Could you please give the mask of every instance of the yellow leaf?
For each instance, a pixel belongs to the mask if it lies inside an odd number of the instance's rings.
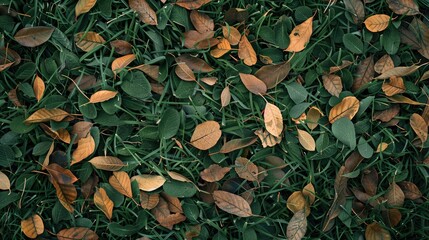
[[[72,157],[71,165],[75,164],[83,160],[92,154],[95,150],[95,142],[91,134],[88,134],[86,137],[82,138],[78,141],[78,145],[75,151],[73,152]]]
[[[210,51],[210,54],[215,58],[219,58],[226,54],[227,53],[231,50],[231,46],[229,42],[225,38],[221,38],[215,48]]]
[[[70,114],[60,109],[55,108],[53,109],[48,109],[42,108],[33,113],[32,115],[25,120],[25,123],[38,123],[52,121],[60,122],[61,121],[68,116]]]
[[[216,206],[217,206],[221,209],[231,214],[241,217],[249,217],[253,215],[249,204],[245,199],[240,196],[224,191],[220,191],[218,190],[213,192],[213,197],[215,201]]]
[[[207,121],[198,125],[197,125],[194,131],[190,141],[191,145],[201,150],[207,150],[213,147],[221,137],[222,132],[220,129],[220,124],[214,121]]]
[[[423,143],[427,141],[428,135],[428,126],[423,117],[420,115],[414,112],[410,118],[410,124],[412,128],[416,134],[422,142]]]
[[[342,91],[343,87],[341,77],[337,76],[339,75],[332,74],[328,74],[330,75],[323,75],[322,77],[323,81],[323,85],[326,90],[332,95],[338,97],[339,97],[339,95]]]
[[[265,83],[261,80],[256,77],[256,76],[249,74],[239,73],[240,78],[242,82],[249,91],[257,95],[265,95],[267,91],[267,87]]]
[[[89,100],[90,103],[98,103],[107,101],[115,97],[118,93],[117,91],[103,90],[101,90],[96,92],[92,95],[91,96]]]
[[[11,185],[10,182],[10,181],[7,175],[0,171],[0,190],[10,190]]]
[[[222,26],[222,32],[224,37],[231,45],[235,45],[239,44],[241,38],[241,34],[240,33],[235,27],[229,26]]]
[[[367,18],[364,22],[365,25],[367,29],[371,32],[380,32],[384,30],[388,27],[390,19],[390,16],[385,14],[377,14]]]
[[[136,59],[135,55],[133,54],[129,54],[115,59],[112,63],[111,68],[115,76],[118,73]]]
[[[272,104],[267,102],[265,107],[264,114],[264,121],[266,129],[269,133],[276,137],[280,136],[283,130],[283,118],[280,109],[276,106]]]
[[[103,188],[98,188],[94,195],[94,203],[106,216],[109,220],[112,218],[113,209],[114,205],[113,202],[108,196],[106,192]]]
[[[288,47],[285,51],[294,52],[299,52],[305,49],[306,45],[309,41],[312,34],[313,16],[312,16],[302,23],[296,26],[292,31],[289,36],[290,40],[290,43]]]
[[[123,167],[124,166],[126,166],[119,158],[111,156],[99,156],[92,158],[89,162],[96,168],[101,170],[112,171],[117,171]]]
[[[402,77],[396,77],[392,76],[388,82],[384,82],[382,86],[382,89],[386,96],[392,96],[397,94],[404,93],[406,90]]]
[[[346,117],[351,120],[359,110],[359,101],[356,97],[352,96],[349,96],[344,98],[341,102],[333,107],[330,111],[329,115],[329,119],[330,123],[334,123],[337,120],[343,117]]]
[[[375,150],[376,153],[380,152],[384,152],[382,151],[386,150],[389,145],[388,143],[382,142],[377,146],[376,152]]]
[[[137,12],[139,16],[139,19],[143,22],[150,25],[157,25],[157,18],[156,13],[147,2],[146,0],[129,0],[129,4],[130,8]]]
[[[42,80],[37,74],[33,84],[33,88],[35,96],[38,101],[38,102],[42,99],[45,89],[45,85],[43,80]]]
[[[243,60],[246,65],[251,66],[255,65],[257,61],[257,58],[256,53],[251,44],[248,40],[246,36],[247,35],[243,35],[239,43],[238,55],[241,60]]]
[[[122,171],[118,172],[113,172],[113,175],[109,178],[109,182],[112,187],[120,193],[129,198],[130,198],[134,197],[132,196],[131,183],[130,178],[126,172]]]
[[[137,181],[140,190],[146,191],[148,192],[153,191],[161,187],[162,187],[166,180],[163,176],[158,175],[154,175],[142,174],[140,175],[132,176],[131,181]]]
[[[44,225],[43,221],[39,215],[37,214],[35,214],[30,217],[21,221],[21,229],[24,234],[29,238],[37,238],[37,236],[42,234],[44,231]]]
[[[91,51],[97,47],[103,45],[105,42],[104,38],[102,37],[97,33],[89,31],[90,32],[81,32],[77,33],[74,37],[74,41],[75,41],[77,47],[86,52],[90,52]]]
[[[76,3],[75,12],[76,18],[80,15],[84,13],[86,13],[90,11],[93,7],[96,4],[97,0],[79,0],[77,4]]]
[[[385,229],[380,226],[377,222],[374,222],[368,225],[367,226],[365,232],[365,240],[390,240],[391,238],[391,236],[389,232]]]
[[[305,149],[309,151],[315,151],[315,145],[316,147],[315,141],[311,135],[307,132],[303,130],[297,129],[298,135],[298,139],[300,143],[304,148]]]

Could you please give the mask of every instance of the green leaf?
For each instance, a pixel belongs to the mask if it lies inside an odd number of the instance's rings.
[[[268,26],[262,26],[260,30],[259,31],[259,36],[264,40],[270,43],[276,44],[276,35],[275,31]]]
[[[121,86],[122,90],[126,93],[133,97],[141,99],[146,99],[152,96],[151,91],[151,87],[149,81],[148,81],[143,73],[139,71],[134,71],[127,74],[126,75]]]
[[[106,183],[102,183],[101,182],[100,187],[104,188],[108,196],[113,202],[115,207],[118,207],[122,205],[124,201],[124,195],[123,195],[114,189],[110,184]]]
[[[37,124],[32,124],[28,125],[24,123],[25,117],[23,116],[17,116],[12,119],[10,125],[9,125],[11,130],[16,133],[23,134],[27,133],[34,129],[36,126],[37,128]]]
[[[307,91],[302,85],[295,82],[293,82],[287,85],[286,86],[288,93],[292,100],[297,104],[301,103],[307,99],[308,93]]]
[[[353,53],[358,54],[362,54],[363,52],[363,48],[364,46],[362,40],[355,35],[350,33],[343,35],[343,42],[346,48]]]
[[[12,192],[10,193],[7,191],[1,191],[0,194],[0,210],[12,203],[18,201],[20,198],[20,194]]]
[[[197,191],[193,183],[185,182],[181,182],[173,180],[171,181],[164,182],[163,189],[168,195],[176,197],[192,197]]]
[[[358,143],[358,150],[361,156],[368,159],[369,158],[373,156],[374,150],[372,148],[363,137],[360,137]]]
[[[163,139],[168,139],[174,137],[177,133],[179,129],[180,125],[180,116],[178,111],[172,108],[168,108],[170,109],[165,110],[160,120],[159,127],[159,137]]]
[[[305,112],[305,111],[311,104],[312,103],[304,102],[299,104],[298,104],[292,107],[289,112],[289,116],[292,118],[298,118],[301,114]]]
[[[352,122],[347,118],[342,118],[335,121],[332,125],[332,132],[335,137],[341,142],[348,146],[353,150],[356,148],[356,139],[355,128]]]
[[[401,42],[400,32],[396,29],[392,27],[389,27],[383,34],[382,43],[383,47],[388,54],[393,55],[397,53],[399,49],[399,46]]]
[[[97,116],[97,112],[96,108],[94,104],[89,104],[89,100],[79,93],[78,98],[78,104],[80,112],[82,113],[84,117],[91,119],[95,119]]]
[[[290,21],[288,17],[286,15],[282,15],[279,19],[277,23],[274,27],[275,37],[275,43],[282,49],[286,49],[289,45],[290,41],[289,36],[289,30],[288,25],[290,25]]]
[[[0,166],[5,167],[10,167],[15,158],[15,153],[12,148],[6,145],[0,144]]]

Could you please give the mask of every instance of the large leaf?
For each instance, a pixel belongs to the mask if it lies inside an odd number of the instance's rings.
[[[109,197],[104,189],[105,188],[100,188],[95,192],[94,197],[94,203],[106,216],[109,220],[112,218],[113,209],[114,205],[112,200]]]
[[[130,198],[134,197],[132,196],[131,183],[130,178],[127,173],[123,171],[118,171],[120,172],[113,172],[113,175],[109,178],[109,182],[112,187],[120,193],[129,198]]]
[[[96,240],[99,238],[98,236],[95,232],[88,228],[84,227],[72,227],[74,228],[64,229],[57,233],[56,237],[57,235],[58,240]]]
[[[296,212],[290,220],[287,226],[287,236],[289,240],[301,240],[304,236],[306,232],[307,228],[307,221],[306,216],[304,212],[304,210],[299,210],[301,211]]]
[[[35,47],[40,45],[44,43],[49,40],[54,30],[54,28],[50,27],[39,26],[37,27],[32,27],[24,28],[20,30],[16,33],[14,37],[17,42],[23,46],[30,47]]]
[[[146,0],[129,0],[129,4],[130,8],[137,12],[139,16],[139,19],[143,22],[150,25],[157,25],[158,23],[156,13],[147,2]]]
[[[292,31],[289,36],[290,42],[286,50],[284,51],[295,52],[299,52],[305,49],[306,46],[309,41],[313,31],[313,16],[312,16],[302,23],[296,26]]]
[[[352,96],[348,96],[350,97],[345,97],[341,102],[336,105],[330,110],[329,116],[329,120],[332,124],[333,123],[339,119],[345,117],[351,120],[356,114],[358,112],[359,108],[359,101],[356,97]]]
[[[119,158],[111,156],[98,156],[93,158],[89,161],[95,168],[108,171],[116,171],[120,169],[126,165],[119,159]]]
[[[76,18],[80,15],[84,13],[86,13],[90,11],[94,6],[96,4],[97,0],[79,0],[75,7],[75,12]]]
[[[197,125],[191,138],[190,143],[195,147],[201,150],[207,150],[213,147],[217,142],[220,138],[222,133],[219,123],[218,123],[214,121],[207,121],[198,125]]]

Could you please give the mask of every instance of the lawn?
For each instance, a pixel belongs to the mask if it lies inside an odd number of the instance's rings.
[[[429,234],[429,143],[428,139],[429,105],[429,2],[425,0],[272,0],[0,0],[0,234],[10,239],[246,239],[368,239],[425,239]]]

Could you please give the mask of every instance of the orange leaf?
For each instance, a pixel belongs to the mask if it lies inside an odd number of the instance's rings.
[[[249,91],[257,95],[265,95],[267,91],[267,87],[266,84],[255,76],[250,74],[239,73],[240,78],[242,82]]]
[[[294,28],[289,36],[290,40],[290,43],[288,47],[285,51],[294,52],[299,52],[305,49],[306,45],[309,41],[312,34],[313,19],[314,15],[306,20],[302,23],[298,25]]]
[[[176,4],[188,10],[192,10],[197,9],[206,4],[212,1],[210,0],[180,0],[176,1]]]
[[[115,97],[118,93],[117,91],[103,90],[101,90],[96,92],[92,95],[91,96],[89,100],[90,103],[98,103],[107,101]]]
[[[201,172],[200,173],[201,178],[207,182],[217,182],[223,178],[230,170],[230,167],[221,167],[220,165],[216,164],[212,164]]]
[[[47,165],[45,168],[53,179],[54,180],[58,183],[61,184],[71,184],[75,183],[78,179],[70,170],[66,169],[55,163],[54,163]]]
[[[201,13],[196,10],[192,10],[190,15],[190,19],[196,30],[201,33],[212,31],[214,30],[214,24],[213,19],[212,19],[207,15],[203,13]]]
[[[72,213],[74,210],[73,206],[71,205],[77,197],[77,191],[73,184],[65,184],[59,183],[56,181],[58,180],[51,176],[50,180],[56,190],[57,197],[66,210]]]
[[[154,208],[158,205],[160,198],[158,193],[153,194],[149,194],[143,191],[140,191],[140,200],[142,208],[145,209],[150,210]]]
[[[119,158],[111,156],[99,156],[92,158],[89,162],[96,168],[101,170],[112,171],[117,171],[123,167],[124,166],[126,166]]]
[[[21,221],[21,229],[24,234],[29,238],[37,238],[37,236],[42,234],[44,231],[44,225],[43,221],[39,215],[37,214],[35,214],[30,217]]]
[[[290,210],[294,213],[295,213],[299,211],[304,210],[305,216],[308,216],[310,213],[310,205],[308,201],[306,200],[305,195],[301,192],[303,191],[296,191],[292,193],[287,200],[287,208]]]
[[[207,150],[213,147],[221,137],[222,132],[220,129],[220,124],[214,121],[207,121],[198,125],[197,125],[194,131],[190,141],[191,145],[201,150]]]
[[[280,109],[276,106],[272,104],[267,102],[264,111],[264,121],[266,129],[269,133],[276,137],[280,136],[283,130],[283,118]]]
[[[72,227],[74,228],[65,229],[61,230],[56,236],[57,236],[58,240],[98,240],[99,237],[98,237],[96,233],[88,228],[82,227]]]
[[[217,77],[204,77],[200,79],[201,81],[210,86],[211,86],[215,85],[218,79]]]
[[[33,84],[33,88],[36,99],[39,101],[42,99],[45,89],[45,85],[43,80],[42,80],[37,74]]]
[[[322,77],[323,81],[323,85],[326,90],[332,95],[338,97],[339,97],[339,95],[342,91],[343,87],[341,77],[338,76],[334,74],[329,74],[331,75],[323,75]]]
[[[386,82],[383,83],[382,88],[383,92],[387,95],[385,96],[392,96],[397,94],[404,93],[406,90],[406,88],[404,84],[403,79],[402,77],[396,77],[392,76],[391,78],[390,76],[390,81]]]
[[[224,37],[231,45],[235,45],[239,44],[241,38],[241,34],[240,33],[235,27],[229,26],[222,26],[222,32]]]
[[[91,134],[88,134],[86,137],[82,138],[78,141],[78,145],[75,151],[73,152],[72,157],[71,165],[75,164],[83,160],[92,154],[95,150],[95,142]]]
[[[304,196],[308,201],[308,202],[311,206],[314,202],[316,198],[315,193],[315,189],[312,183],[308,183],[303,189],[302,192]]]
[[[349,96],[344,98],[341,102],[336,105],[330,110],[329,117],[329,123],[333,123],[337,120],[343,117],[346,117],[351,120],[359,110],[359,101],[356,97],[352,96]]]
[[[94,197],[94,203],[106,216],[109,220],[112,218],[113,209],[114,205],[112,200],[109,197],[106,192],[103,188],[100,188],[95,192]]]
[[[231,50],[231,46],[229,42],[225,38],[221,38],[215,48],[210,51],[210,54],[215,58],[219,58],[226,54],[227,53]]]
[[[243,60],[246,65],[251,66],[255,65],[257,61],[257,58],[256,53],[251,44],[245,35],[243,35],[240,40],[239,45],[238,55],[241,60]]]
[[[249,217],[253,215],[249,204],[245,199],[240,196],[224,191],[223,191],[218,190],[213,192],[213,197],[215,201],[216,206],[228,213],[241,217]]]
[[[388,27],[390,19],[390,16],[385,14],[377,14],[367,18],[364,22],[365,25],[367,29],[371,32],[380,32],[384,30]]]
[[[157,18],[156,13],[147,2],[146,0],[129,0],[129,4],[130,8],[137,12],[139,16],[139,19],[143,22],[150,25],[157,25]]]
[[[184,182],[192,182],[192,181],[181,174],[178,173],[173,171],[167,171],[168,176],[174,180]]]
[[[91,51],[97,47],[103,45],[105,42],[104,38],[102,37],[97,33],[89,31],[90,32],[80,32],[76,34],[75,33],[74,40],[75,42],[77,47],[86,52],[90,52]]]
[[[428,126],[422,116],[414,112],[410,118],[410,124],[412,128],[416,134],[422,142],[423,143],[427,141],[428,135]]]
[[[48,109],[42,108],[33,113],[32,115],[25,120],[25,123],[38,123],[52,121],[60,122],[61,121],[68,116],[70,114],[60,109],[55,108],[53,109]]]
[[[90,11],[93,7],[96,4],[97,0],[79,0],[77,4],[76,3],[75,12],[76,18],[80,15],[84,13],[86,13]]]
[[[132,196],[131,183],[130,178],[126,172],[122,171],[118,172],[113,172],[113,175],[109,178],[109,182],[112,187],[120,193],[129,198],[130,198],[134,197]]]
[[[146,191],[148,192],[153,191],[163,186],[166,180],[163,176],[158,175],[154,175],[142,174],[140,175],[132,176],[131,181],[137,181],[140,190]]]
[[[71,133],[73,135],[77,135],[76,139],[74,143],[76,143],[82,138],[86,137],[90,131],[90,130],[93,125],[93,123],[84,121],[79,121],[81,122],[76,122],[73,126]]]
[[[117,73],[118,73],[132,62],[136,59],[135,55],[133,54],[130,54],[123,56],[116,59],[112,62],[111,68],[114,73],[115,77]]]

